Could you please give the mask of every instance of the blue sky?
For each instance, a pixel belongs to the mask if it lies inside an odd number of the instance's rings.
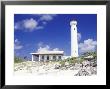
[[[70,36],[70,21],[74,19],[77,20],[78,35],[79,53],[79,54],[90,51],[94,51],[96,50],[97,42],[97,15],[95,14],[15,14],[14,17],[14,47],[15,55],[18,56],[22,57],[26,56],[30,58],[31,57],[30,53],[33,52],[49,50],[63,50],[65,55],[70,55],[71,50],[70,49],[71,45]]]

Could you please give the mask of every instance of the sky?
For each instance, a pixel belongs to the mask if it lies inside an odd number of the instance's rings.
[[[28,56],[26,57],[31,58],[31,54],[29,53],[35,52],[53,50],[59,50],[64,51],[64,55],[69,56],[70,56],[71,52],[71,44],[70,25],[70,21],[75,20],[77,21],[78,40],[78,46],[79,54],[80,54],[91,51],[95,51],[97,47],[97,15],[95,14],[15,14],[14,17],[14,52],[16,56],[23,57]]]

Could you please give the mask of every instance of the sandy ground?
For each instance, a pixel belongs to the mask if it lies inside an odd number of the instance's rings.
[[[69,70],[55,69],[55,65],[59,65],[58,64],[57,62],[41,63],[37,62],[26,61],[28,62],[19,63],[15,64],[14,70],[14,74],[17,75],[25,75],[29,74],[40,75],[73,75],[78,72],[78,70],[74,70],[73,72],[73,70]]]
[[[78,73],[78,72],[80,69],[81,68],[77,69],[71,69],[75,66],[73,66],[70,68],[66,69],[66,67],[62,68],[55,69],[56,64],[57,66],[60,65],[58,62],[38,62],[26,61],[28,62],[16,63],[14,66],[14,75],[40,75],[38,76],[43,75],[53,75],[57,76],[61,75],[64,76],[62,75],[67,76],[73,76]]]
[[[65,75],[68,76],[73,76],[79,71],[77,70],[73,70],[75,71],[71,70],[53,70],[50,72],[46,71],[44,72],[42,71],[38,72],[34,72],[30,73],[25,70],[26,71],[17,71],[13,73],[16,75],[41,75],[39,76],[44,75],[58,76],[60,75],[65,76]]]

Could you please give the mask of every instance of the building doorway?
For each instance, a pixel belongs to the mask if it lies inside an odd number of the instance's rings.
[[[47,60],[49,60],[49,55],[47,55]]]

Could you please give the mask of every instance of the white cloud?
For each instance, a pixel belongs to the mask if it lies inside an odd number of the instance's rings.
[[[85,39],[83,43],[79,43],[79,52],[83,53],[86,52],[95,51],[97,45],[97,41],[93,41],[93,39],[87,39],[86,41]]]
[[[45,21],[43,21],[42,24],[46,25],[48,23]]]
[[[49,21],[53,20],[54,17],[58,15],[52,14],[37,14],[39,15],[35,15],[39,18],[36,20],[33,18],[25,19],[21,21],[16,22],[14,26],[15,30],[16,29],[27,31],[31,31],[29,32],[36,30],[41,29],[45,28],[44,27],[47,23]]]
[[[30,19],[26,19],[15,23],[15,24],[14,28],[17,29],[28,31],[35,31],[33,30],[43,29],[43,26],[39,26],[38,20],[37,22],[35,19],[31,18]]]
[[[15,39],[14,44],[14,49],[17,50],[22,48],[23,47],[18,39]]]
[[[54,49],[50,48],[50,46],[49,45],[45,45],[43,42],[39,42],[38,44],[38,48],[37,52],[41,52],[50,51],[59,51],[59,48],[52,48]]]
[[[53,20],[53,18],[57,15],[53,14],[42,14],[44,15],[39,15],[41,16],[39,20],[44,21],[49,21]]]
[[[78,41],[82,40],[81,39],[81,33],[78,33],[77,36],[78,37]]]
[[[38,22],[32,18],[28,19],[27,19],[23,21],[24,27],[24,28],[32,30],[36,28],[38,26]]]
[[[43,46],[43,42],[39,42],[37,45],[38,47],[42,47]]]
[[[53,51],[59,51],[59,48],[54,48]]]
[[[38,26],[36,29],[37,30],[45,28],[42,26]]]
[[[51,48],[47,45],[44,47],[42,47],[38,48],[37,52],[43,52],[51,50],[49,49]]]

